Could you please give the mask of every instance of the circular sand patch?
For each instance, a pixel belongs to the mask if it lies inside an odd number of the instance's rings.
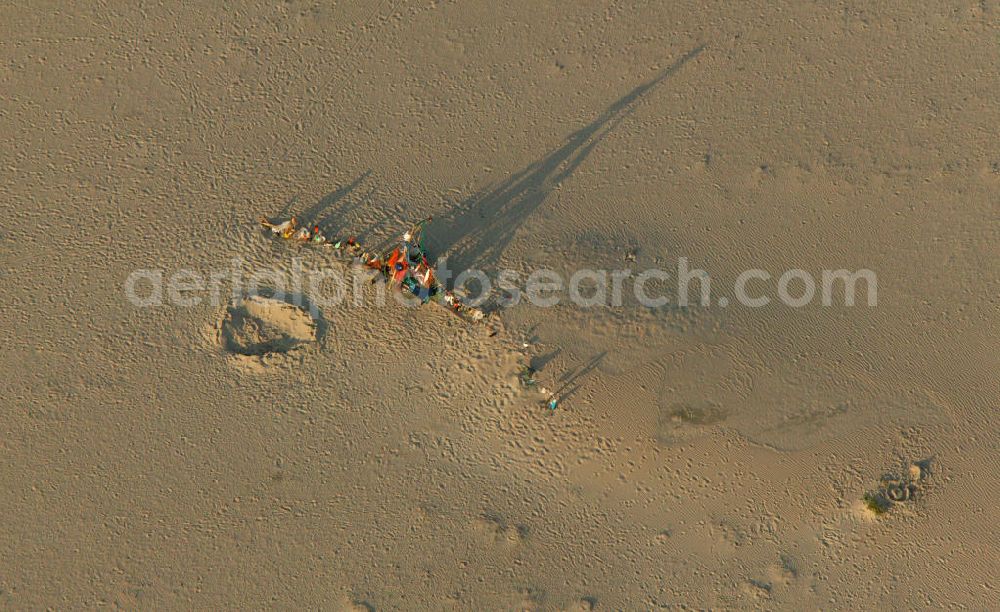
[[[316,322],[306,311],[292,304],[280,300],[258,296],[250,296],[231,305],[223,315],[218,327],[220,343],[226,351],[237,356],[252,357],[265,357],[289,353],[316,341]]]

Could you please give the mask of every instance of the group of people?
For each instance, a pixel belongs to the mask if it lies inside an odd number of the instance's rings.
[[[401,244],[388,253],[383,255],[365,250],[353,236],[344,240],[329,241],[318,225],[298,227],[298,219],[294,216],[288,220],[274,223],[263,216],[260,220],[261,225],[273,234],[286,240],[328,246],[347,253],[364,265],[380,272],[382,276],[396,288],[408,291],[425,302],[432,300],[441,302],[455,313],[477,322],[484,318],[483,310],[464,304],[459,297],[438,283],[427,255],[420,239],[423,227],[431,218],[424,219],[403,234]]]
[[[260,217],[260,223],[274,234],[288,240],[293,240],[301,242],[310,242],[320,244],[325,244],[327,240],[320,230],[319,226],[315,225],[310,228],[306,226],[298,227],[298,219],[293,215],[290,219],[279,223],[272,223],[265,217]]]
[[[464,304],[459,297],[441,285],[436,279],[426,251],[422,245],[421,238],[423,227],[431,218],[420,221],[403,234],[401,243],[388,253],[382,254],[366,250],[353,236],[343,240],[329,240],[317,225],[299,227],[297,218],[294,216],[285,221],[274,223],[262,216],[260,224],[274,235],[287,240],[331,247],[353,257],[363,265],[379,272],[384,279],[397,289],[411,292],[423,302],[437,301],[456,313],[471,321],[478,322],[484,319],[483,310]],[[519,374],[520,382],[527,387],[535,387],[536,369],[526,365]],[[542,387],[540,391],[547,397],[545,404],[553,412],[558,406],[558,392],[553,393]]]

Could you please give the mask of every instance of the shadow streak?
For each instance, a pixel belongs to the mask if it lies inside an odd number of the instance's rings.
[[[578,369],[571,370],[559,378],[563,383],[560,387],[555,390],[552,395],[562,402],[574,395],[580,390],[581,386],[579,381],[600,366],[601,363],[607,355],[609,351],[603,351],[589,360],[588,362]]]
[[[370,169],[361,174],[350,183],[341,187],[327,195],[304,211],[301,217],[303,221],[312,225],[319,225],[321,230],[329,235],[334,234],[343,227],[342,219],[359,207],[361,203],[340,203],[356,189],[372,174]]]
[[[448,267],[456,273],[474,267],[486,271],[495,270],[503,253],[515,236],[519,228],[561,182],[569,178],[602,140],[635,110],[636,102],[701,52],[705,45],[701,45],[685,54],[651,80],[637,87],[608,107],[596,120],[569,136],[561,146],[496,186],[479,192],[450,211],[438,217],[426,232],[427,244],[434,252],[448,257]]]
[[[534,371],[541,371],[545,367],[562,352],[562,348],[558,348],[544,355],[538,355],[530,358],[529,365]]]

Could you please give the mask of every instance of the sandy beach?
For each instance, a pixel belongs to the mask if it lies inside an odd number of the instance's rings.
[[[0,413],[0,609],[640,610],[672,609],[995,609],[1000,601],[997,494],[1000,378],[1000,1],[935,6],[820,2],[522,2],[253,0],[234,4],[7,2],[0,10],[0,237],[2,409]],[[440,281],[484,317],[473,321],[436,297],[421,306],[333,244],[351,237],[377,255],[397,247],[407,229],[426,217],[418,247],[455,274],[474,270],[491,284]],[[287,240],[261,226],[260,218],[321,229],[324,244]]]

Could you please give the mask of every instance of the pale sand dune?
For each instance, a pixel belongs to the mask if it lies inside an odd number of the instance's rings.
[[[55,3],[8,5],[0,18],[0,246],[3,403],[0,419],[0,608],[11,609],[116,607],[151,609],[271,608],[481,610],[996,608],[998,596],[997,429],[1000,236],[1000,77],[995,68],[1000,5],[993,0],[937,7],[815,3],[463,3],[402,0],[348,5],[294,0],[218,7],[112,3],[87,9]],[[458,264],[487,269],[666,268],[685,257],[725,293],[744,269],[872,269],[878,273],[878,306],[737,307],[513,307],[500,313],[496,328],[468,324],[438,307],[328,305],[308,286],[290,290],[286,302],[234,301],[226,280],[215,303],[138,308],[125,297],[125,282],[135,269],[229,274],[235,257],[243,270],[348,269],[330,250],[302,248],[265,237],[255,219],[292,214],[377,245],[429,214],[428,247]],[[526,363],[538,367],[538,384],[565,397],[554,413],[517,376]],[[878,517],[861,500],[869,492],[900,499]],[[364,283],[361,296],[370,303],[379,288]]]

